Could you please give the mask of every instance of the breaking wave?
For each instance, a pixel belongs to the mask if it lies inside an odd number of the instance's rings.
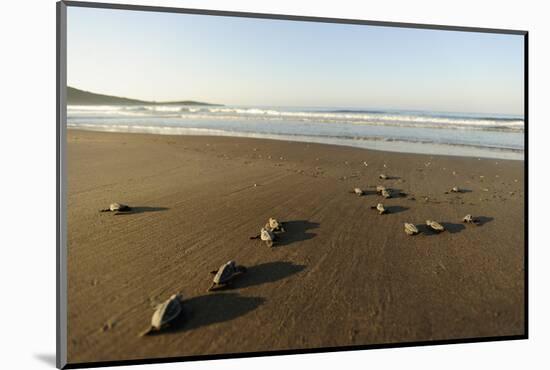
[[[90,130],[178,135],[207,135],[248,137],[323,143],[392,151],[490,157],[514,159],[523,159],[524,145],[524,122],[521,117],[427,112],[370,110],[289,108],[278,108],[160,105],[145,105],[141,106],[68,106],[68,127]]]
[[[291,120],[315,123],[345,123],[359,125],[393,126],[398,127],[413,127],[499,131],[524,132],[524,120],[519,117],[479,115],[470,115],[434,112],[393,111],[371,110],[322,110],[267,108],[182,106],[174,105],[152,105],[150,106],[68,106],[68,114],[74,118],[97,117],[140,117],[177,118],[199,120],[245,120],[278,121]]]

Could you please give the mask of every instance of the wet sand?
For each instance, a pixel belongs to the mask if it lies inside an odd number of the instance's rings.
[[[402,154],[318,144],[239,138],[104,133],[68,130],[68,359],[70,363],[404,342],[524,334],[524,216],[523,161]],[[149,325],[154,305],[181,291],[185,300],[185,316],[164,333],[141,338],[137,335]],[[232,258],[249,269],[229,289],[207,293],[212,280],[209,272]],[[287,222],[281,240],[271,249],[248,237],[255,235],[271,215]],[[404,221],[423,225],[426,219],[436,219],[448,229],[439,235],[426,233],[411,237],[402,232]],[[408,195],[382,201],[391,213],[381,216],[369,208],[383,199],[374,193],[375,185],[385,185]],[[97,212],[116,200],[134,206],[134,212],[123,216]],[[460,220],[468,213],[481,218],[481,226],[465,225]],[[355,186],[369,191],[361,198],[349,193]],[[465,189],[461,194],[445,194],[453,185]],[[386,173],[394,178],[379,181],[378,174]]]

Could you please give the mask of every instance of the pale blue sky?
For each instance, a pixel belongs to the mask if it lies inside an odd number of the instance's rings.
[[[523,114],[524,85],[523,36],[320,23],[116,10],[68,7],[68,85],[90,91],[147,100],[178,100],[189,99],[233,105],[315,106],[410,109],[482,113]]]

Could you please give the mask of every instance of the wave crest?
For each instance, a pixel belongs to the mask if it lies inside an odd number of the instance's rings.
[[[284,120],[317,123],[345,123],[359,125],[437,128],[524,132],[524,120],[518,117],[498,117],[436,113],[430,112],[411,112],[364,110],[294,110],[277,108],[269,108],[209,107],[169,105],[156,105],[154,106],[69,106],[68,111],[70,116],[81,117],[92,116],[134,117],[139,116],[143,117],[172,118],[197,120],[201,119],[214,120],[236,120],[279,121]]]

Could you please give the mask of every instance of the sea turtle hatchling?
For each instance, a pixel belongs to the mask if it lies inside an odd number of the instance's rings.
[[[159,331],[169,326],[169,324],[175,320],[183,311],[182,302],[182,296],[179,294],[173,294],[169,299],[162,303],[157,306],[151,320],[151,325],[148,329],[141,333],[141,336],[147,335],[155,331]]]
[[[404,223],[404,230],[406,234],[411,235],[415,235],[419,233],[419,231],[418,229],[414,224],[405,222],[407,223]]]
[[[228,285],[235,277],[241,274],[246,272],[246,268],[244,266],[240,266],[236,265],[235,261],[229,261],[216,270],[210,272],[214,275],[212,284],[208,291],[209,291],[224,287]]]
[[[285,230],[283,226],[283,222],[279,222],[276,218],[270,217],[264,228],[269,229],[274,232],[284,232]]]
[[[358,188],[354,188],[350,193],[355,194],[359,196],[360,196],[364,195],[364,191],[362,189]]]
[[[264,242],[265,242],[268,247],[273,247],[274,242],[276,238],[275,234],[269,229],[263,228],[260,231],[260,239]]]
[[[481,222],[478,219],[474,218],[471,214],[468,214],[463,218],[463,222],[466,223],[478,225]]]
[[[426,225],[434,231],[437,232],[441,232],[445,231],[445,229],[442,225],[435,221],[431,220],[426,220]]]
[[[371,209],[376,209],[379,213],[380,215],[388,213],[388,211],[384,206],[382,203],[379,203],[375,206],[371,206]]]
[[[260,229],[260,234],[250,237],[250,239],[259,239],[264,242],[265,242],[268,247],[273,247],[274,242],[276,239],[276,234],[269,228],[264,227]]]
[[[115,214],[124,213],[131,211],[133,209],[129,206],[124,204],[118,203],[112,203],[108,208],[102,209],[101,208],[100,212],[115,212]]]

